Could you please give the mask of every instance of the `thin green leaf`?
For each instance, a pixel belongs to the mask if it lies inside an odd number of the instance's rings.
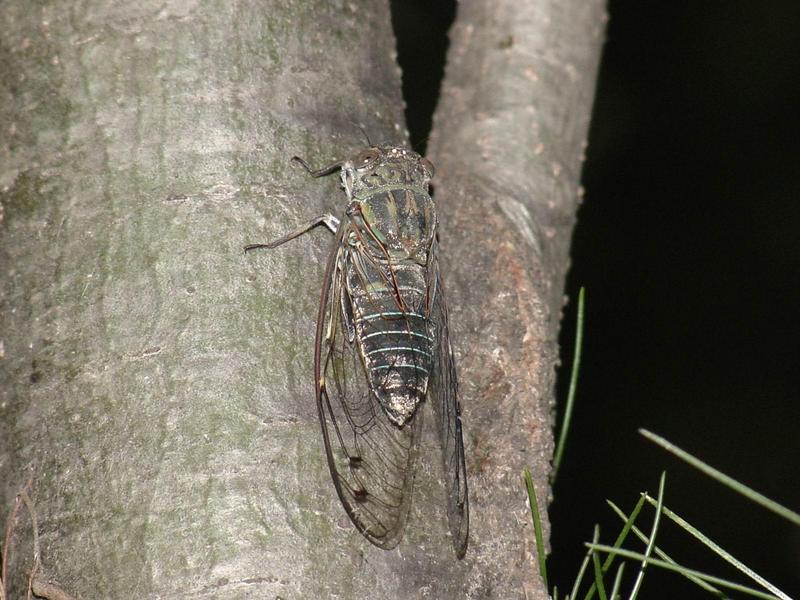
[[[535,537],[538,563],[540,575],[544,584],[545,589],[549,589],[546,566],[546,555],[539,509],[535,491],[530,470],[526,467],[524,470],[524,479],[527,491],[533,524]]]
[[[681,517],[666,507],[662,507],[662,511],[666,516],[728,563],[760,585],[782,599],[787,600],[791,600],[789,596],[734,557]],[[653,504],[655,501],[646,494],[644,496],[649,503]]]
[[[645,502],[644,497],[640,497],[631,513],[631,515],[628,519],[614,542],[613,546],[617,548],[621,547],[628,535]],[[602,567],[602,570],[604,574],[609,570],[615,559],[614,555],[610,554],[606,559]],[[591,600],[596,590],[596,587],[593,583],[583,600]]]
[[[645,553],[645,558],[650,558],[655,544],[655,539],[658,529],[662,507],[666,473],[662,472],[659,483],[658,502],[651,531]],[[629,596],[630,600],[635,600],[641,587],[647,565],[647,561],[643,560],[632,590]]]
[[[589,550],[583,560],[580,567],[577,575],[573,584],[573,587],[569,595],[572,599],[577,598],[578,590],[581,584],[592,555],[592,550]],[[595,588],[594,584],[592,584],[592,588]]]
[[[800,514],[789,509],[770,499],[742,483],[719,471],[673,444],[662,437],[644,429],[640,429],[639,433],[645,437],[719,482],[760,505],[790,521],[800,527]]]
[[[594,571],[594,585],[595,585],[599,596],[601,600],[608,600],[608,599],[603,582],[603,575],[598,554],[593,551],[591,555]],[[596,543],[599,538],[599,527],[595,526],[593,541]]]
[[[567,400],[554,456],[552,472],[550,478],[551,484],[555,482],[560,466],[563,455],[570,426],[574,405],[580,368],[583,339],[585,301],[585,288],[581,287],[578,298],[576,331],[573,356]]]
[[[778,597],[743,585],[687,568],[681,565],[674,564],[658,559],[647,557],[642,554],[601,544],[591,544],[587,543],[586,546],[590,550],[613,553],[619,556],[639,561],[644,561],[653,566],[680,573],[684,575],[690,574],[705,581],[710,582],[722,587],[726,587],[730,589],[768,600],[779,600]]]
[[[687,575],[688,579],[708,592],[719,597],[726,597],[724,592],[705,582],[700,579]],[[657,546],[654,549],[656,555],[666,562],[677,565],[678,563]],[[623,521],[628,521],[627,515],[611,501],[606,501],[610,506]],[[643,532],[633,525],[632,530],[637,537],[646,544],[650,541]],[[666,515],[667,509],[664,507],[663,509]],[[644,500],[646,495],[640,496]]]
[[[617,600],[620,596],[619,590],[621,585],[625,564],[624,562],[621,562],[617,570],[615,577],[614,582],[611,593],[611,600]]]

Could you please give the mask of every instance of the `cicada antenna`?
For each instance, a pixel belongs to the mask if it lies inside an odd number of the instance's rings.
[[[364,126],[362,123],[358,123],[354,121],[350,121],[350,123],[358,128],[361,132],[370,148],[374,146],[368,135]]]
[[[373,147],[373,144],[370,139],[365,129],[362,124],[359,123],[358,126],[365,138],[369,147]]]

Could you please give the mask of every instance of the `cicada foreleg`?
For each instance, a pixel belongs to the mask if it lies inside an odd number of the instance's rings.
[[[331,214],[327,214],[316,217],[305,223],[295,230],[280,238],[271,242],[264,244],[251,244],[244,247],[244,252],[262,248],[273,249],[293,239],[298,237],[320,225],[324,225],[334,234],[337,232],[340,222],[338,218]]]
[[[305,160],[297,156],[293,156],[291,160],[301,165],[312,177],[316,178],[328,175],[342,168],[343,163],[342,161],[338,161],[327,166],[316,170],[308,165]]]
[[[295,230],[280,238],[271,242],[264,244],[251,244],[244,247],[244,252],[262,248],[271,249],[275,248],[303,234],[320,225],[324,225],[334,234],[337,232],[340,222],[338,218],[331,214],[324,214],[308,221]],[[337,170],[341,169],[343,163],[339,161],[317,170],[315,170],[311,167],[300,157],[294,156],[291,160],[301,165],[311,176],[316,178],[330,174]]]

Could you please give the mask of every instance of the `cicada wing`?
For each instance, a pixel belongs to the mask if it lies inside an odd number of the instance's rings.
[[[318,407],[327,458],[333,482],[344,508],[357,529],[372,543],[384,549],[395,548],[402,533],[410,505],[418,431],[421,426],[421,410],[401,428],[392,424],[371,391],[353,328],[352,305],[343,279],[347,252],[355,251],[342,244],[344,225],[337,236],[337,244],[327,267],[317,326],[315,365]]]
[[[456,554],[460,558],[464,556],[468,542],[469,520],[469,507],[465,460],[455,361],[449,339],[448,316],[438,261],[434,260],[431,266],[433,270],[432,282],[434,285],[432,303],[431,318],[436,325],[438,345],[429,390],[429,397],[436,419],[442,452],[447,498],[447,510],[449,525]]]

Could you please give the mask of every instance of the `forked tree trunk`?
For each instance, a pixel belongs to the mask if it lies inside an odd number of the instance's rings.
[[[398,549],[387,552],[372,547],[350,526],[331,485],[319,435],[312,377],[314,324],[324,262],[331,239],[320,231],[275,251],[243,256],[243,245],[275,238],[309,217],[344,208],[336,179],[313,180],[287,162],[296,153],[317,166],[364,146],[359,125],[376,141],[405,141],[400,84],[388,9],[384,2],[66,2],[41,5],[12,0],[0,4],[0,185],[2,189],[2,339],[0,418],[0,474],[5,508],[26,483],[37,515],[41,564],[35,576],[81,598],[545,598],[534,571],[531,532],[519,470],[533,466],[541,499],[547,498],[556,338],[570,233],[578,197],[578,179],[602,28],[601,3],[462,3],[430,155],[441,173],[436,182],[451,318],[460,365],[473,515],[471,544],[464,561],[456,561],[448,537],[434,441],[425,441],[409,526]],[[24,593],[34,537],[25,509],[18,513],[8,567],[13,598]]]

